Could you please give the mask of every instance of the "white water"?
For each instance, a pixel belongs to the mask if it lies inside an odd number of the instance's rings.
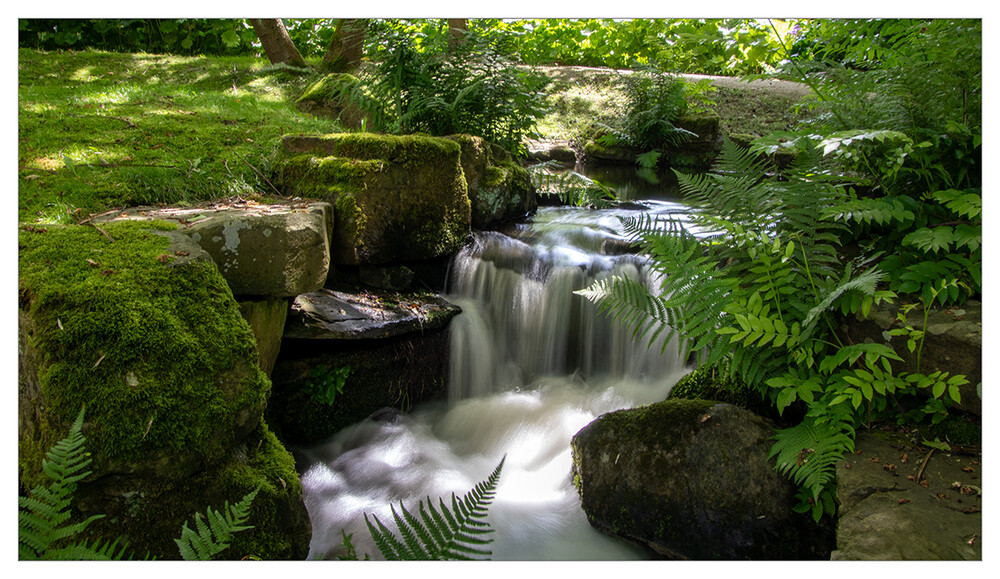
[[[493,560],[610,560],[643,558],[641,551],[595,531],[588,524],[572,481],[570,441],[573,435],[602,413],[662,400],[685,371],[674,346],[635,344],[626,329],[614,325],[590,303],[571,292],[589,285],[593,278],[613,274],[645,279],[647,275],[640,258],[601,254],[604,241],[623,238],[615,212],[543,207],[529,224],[507,233],[483,233],[453,261],[448,297],[464,310],[453,322],[449,401],[418,407],[412,414],[362,422],[337,434],[333,439],[304,453],[309,465],[301,478],[313,527],[309,559],[337,558],[342,529],[351,534],[359,552],[380,558],[364,524],[364,513],[375,514],[392,529],[390,503],[416,509],[417,501],[461,496],[489,475],[502,457],[507,456],[489,516],[494,532]],[[679,208],[661,201],[653,209],[674,212]]]

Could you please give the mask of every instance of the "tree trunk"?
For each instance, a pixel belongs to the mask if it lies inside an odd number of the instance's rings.
[[[465,35],[467,31],[467,19],[447,19],[449,32],[449,37],[448,44],[449,50],[453,50],[465,42]]]
[[[304,67],[308,66],[290,38],[285,27],[280,19],[249,19],[265,51],[266,55],[272,64],[285,63],[294,66]]]
[[[327,51],[322,62],[322,67],[326,70],[332,72],[354,72],[359,67],[363,53],[363,48],[369,19],[339,19]]]

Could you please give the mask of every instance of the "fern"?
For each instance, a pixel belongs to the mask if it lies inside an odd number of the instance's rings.
[[[443,500],[439,499],[439,511],[428,497],[426,504],[421,500],[418,505],[419,519],[412,514],[400,503],[400,515],[393,505],[391,509],[400,537],[395,536],[374,514],[371,521],[365,513],[365,522],[378,549],[387,560],[471,560],[489,557],[493,553],[483,548],[493,541],[486,536],[493,532],[486,520],[488,509],[494,498],[501,471],[506,457],[504,457],[486,480],[480,482],[459,501],[452,493],[450,510]]]
[[[94,521],[104,516],[94,515],[80,522],[69,523],[71,516],[70,508],[77,483],[91,474],[91,470],[85,470],[91,461],[84,447],[86,438],[81,434],[85,411],[81,410],[71,426],[68,436],[55,444],[42,461],[42,470],[53,482],[47,487],[40,486],[32,489],[27,497],[18,496],[18,554],[20,560],[112,560],[125,558],[124,545],[119,541],[87,543],[79,540],[79,535]]]
[[[848,423],[836,421],[831,422],[819,421],[808,415],[805,420],[796,426],[779,430],[772,438],[774,444],[769,453],[769,458],[776,458],[776,470],[791,477],[795,483],[809,491],[814,499],[819,499],[821,491],[835,479],[835,465],[843,456],[845,452],[852,452],[854,448],[854,430]]]
[[[190,529],[186,521],[182,526],[180,539],[174,539],[184,560],[210,560],[219,553],[228,548],[235,533],[254,528],[245,524],[249,517],[251,504],[259,491],[260,487],[244,496],[241,501],[231,506],[226,502],[222,512],[216,511],[209,506],[204,517],[199,513],[194,514],[195,530]]]

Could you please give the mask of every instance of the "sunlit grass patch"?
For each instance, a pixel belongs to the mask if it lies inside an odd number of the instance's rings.
[[[338,126],[329,119],[317,119],[295,108],[292,103],[310,80],[310,75],[266,66],[266,62],[251,58],[182,57],[138,54],[117,54],[94,51],[48,53],[20,49],[18,99],[19,219],[24,222],[66,222],[115,207],[201,201],[238,196],[275,195],[261,175],[267,175],[268,160],[284,133],[334,132]]]

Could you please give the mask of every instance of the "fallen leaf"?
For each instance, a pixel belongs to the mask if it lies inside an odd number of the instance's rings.
[[[709,414],[704,414],[701,418],[701,420],[699,420],[703,423],[707,421],[711,418],[711,415]]]
[[[190,255],[190,253],[186,251],[182,251],[178,250],[176,252],[175,250],[175,255],[180,256],[186,256]]]
[[[88,258],[86,261],[89,265],[93,267],[97,267],[101,265],[97,262],[93,260]]]
[[[873,457],[869,459],[869,460],[874,463],[879,463],[880,461],[878,457]]]
[[[961,470],[968,473],[974,472],[974,470],[972,467],[966,466],[967,467],[962,467],[962,469]]]
[[[901,462],[905,464],[906,463],[908,463],[908,455],[907,453],[903,453],[901,456]]]
[[[909,499],[900,499],[899,502],[899,504],[906,504],[911,502],[911,500]]]
[[[155,259],[161,263],[167,263],[171,258],[171,256],[167,254],[161,254]]]

